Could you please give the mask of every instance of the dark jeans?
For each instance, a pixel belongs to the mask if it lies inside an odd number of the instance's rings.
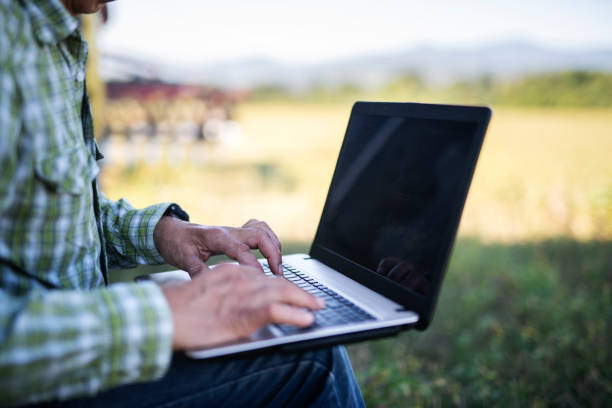
[[[363,407],[364,403],[344,347],[331,348],[292,354],[265,354],[257,357],[229,358],[210,360],[193,360],[176,353],[169,371],[163,378],[155,382],[127,385],[112,389],[92,397],[76,399],[48,406],[67,408],[123,407],[127,408],[150,407],[261,407]]]

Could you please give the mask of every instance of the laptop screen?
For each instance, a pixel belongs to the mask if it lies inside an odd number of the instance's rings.
[[[354,111],[350,121],[315,240],[316,249],[358,265],[363,269],[391,281],[420,295],[427,295],[437,274],[441,272],[440,258],[445,257],[452,242],[474,162],[472,152],[474,139],[477,135],[478,122],[472,121],[374,115]]]

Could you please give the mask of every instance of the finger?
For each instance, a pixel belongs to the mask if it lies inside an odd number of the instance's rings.
[[[302,308],[292,306],[280,303],[272,303],[266,310],[268,323],[283,324],[288,324],[301,327],[310,326],[314,321],[314,315],[309,311]]]
[[[279,252],[282,252],[282,248],[281,243],[278,237],[275,233],[267,223],[263,221],[261,221],[257,224],[259,229],[260,228],[264,230],[270,237],[275,245],[279,248]]]
[[[239,240],[248,244],[253,249],[257,248],[268,261],[270,268],[274,274],[278,275],[282,274],[280,269],[281,259],[281,252],[277,245],[275,245],[267,232],[261,229],[253,228],[243,228],[235,230],[238,235]]]
[[[264,233],[259,234],[258,239],[257,246],[262,255],[267,259],[271,270],[275,275],[282,275],[282,257],[280,247],[271,239],[270,235],[264,232]]]
[[[255,224],[259,222],[261,222],[260,221],[254,218],[251,218],[241,227],[245,228],[250,227]]]
[[[297,286],[281,278],[268,279],[261,283],[266,286],[260,292],[264,300],[270,300],[313,310],[318,310],[324,307],[325,303],[323,299],[317,297],[303,290]]]
[[[251,219],[243,225],[243,228],[255,228],[260,229],[267,233],[270,237],[275,245],[278,247],[279,251],[282,251],[282,246],[280,240],[276,234],[268,224],[264,221],[260,221],[256,219]]]
[[[268,227],[267,231],[266,231],[268,235],[272,241],[275,245],[280,255],[280,260],[278,265],[279,275],[282,275],[282,248],[280,240],[278,238],[274,232]]]
[[[246,243],[240,239],[234,239],[232,243],[225,248],[225,254],[231,258],[239,262],[239,264],[245,266],[249,266],[257,269],[261,275],[263,268],[255,256],[250,249],[250,245]]]

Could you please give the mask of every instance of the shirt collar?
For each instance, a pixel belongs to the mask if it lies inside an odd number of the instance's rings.
[[[78,22],[77,18],[71,15],[60,0],[31,0],[25,2],[25,9],[30,18],[34,33],[38,40],[43,43],[57,43],[65,39],[78,28]]]

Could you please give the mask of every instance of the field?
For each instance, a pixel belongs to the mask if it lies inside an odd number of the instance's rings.
[[[612,402],[612,360],[609,349],[612,320],[611,295],[612,269],[612,110],[531,109],[499,108],[495,112],[471,189],[434,322],[427,332],[408,332],[397,337],[349,346],[349,351],[368,406],[513,405],[611,406]],[[126,197],[137,207],[160,201],[177,201],[191,214],[193,221],[213,225],[240,225],[253,216],[268,221],[285,243],[285,250],[306,250],[315,230],[336,159],[350,109],[349,105],[332,105],[259,103],[243,105],[236,114],[245,136],[232,144],[184,145],[185,150],[202,155],[197,163],[105,167],[100,181],[110,198]]]
[[[304,104],[286,105],[259,104],[243,106],[238,112],[238,120],[243,129],[244,138],[232,144],[184,146],[203,157],[202,164],[181,164],[154,166],[138,165],[130,167],[113,166],[106,168],[101,181],[108,196],[115,198],[125,195],[135,206],[144,206],[152,202],[179,200],[196,221],[206,224],[238,225],[253,217],[264,219],[286,240],[307,241],[313,237],[350,111],[350,105],[319,106]],[[586,239],[612,237],[612,110],[577,110],[501,109],[495,110],[463,216],[460,234],[480,237],[488,241],[512,241],[564,236]]]

